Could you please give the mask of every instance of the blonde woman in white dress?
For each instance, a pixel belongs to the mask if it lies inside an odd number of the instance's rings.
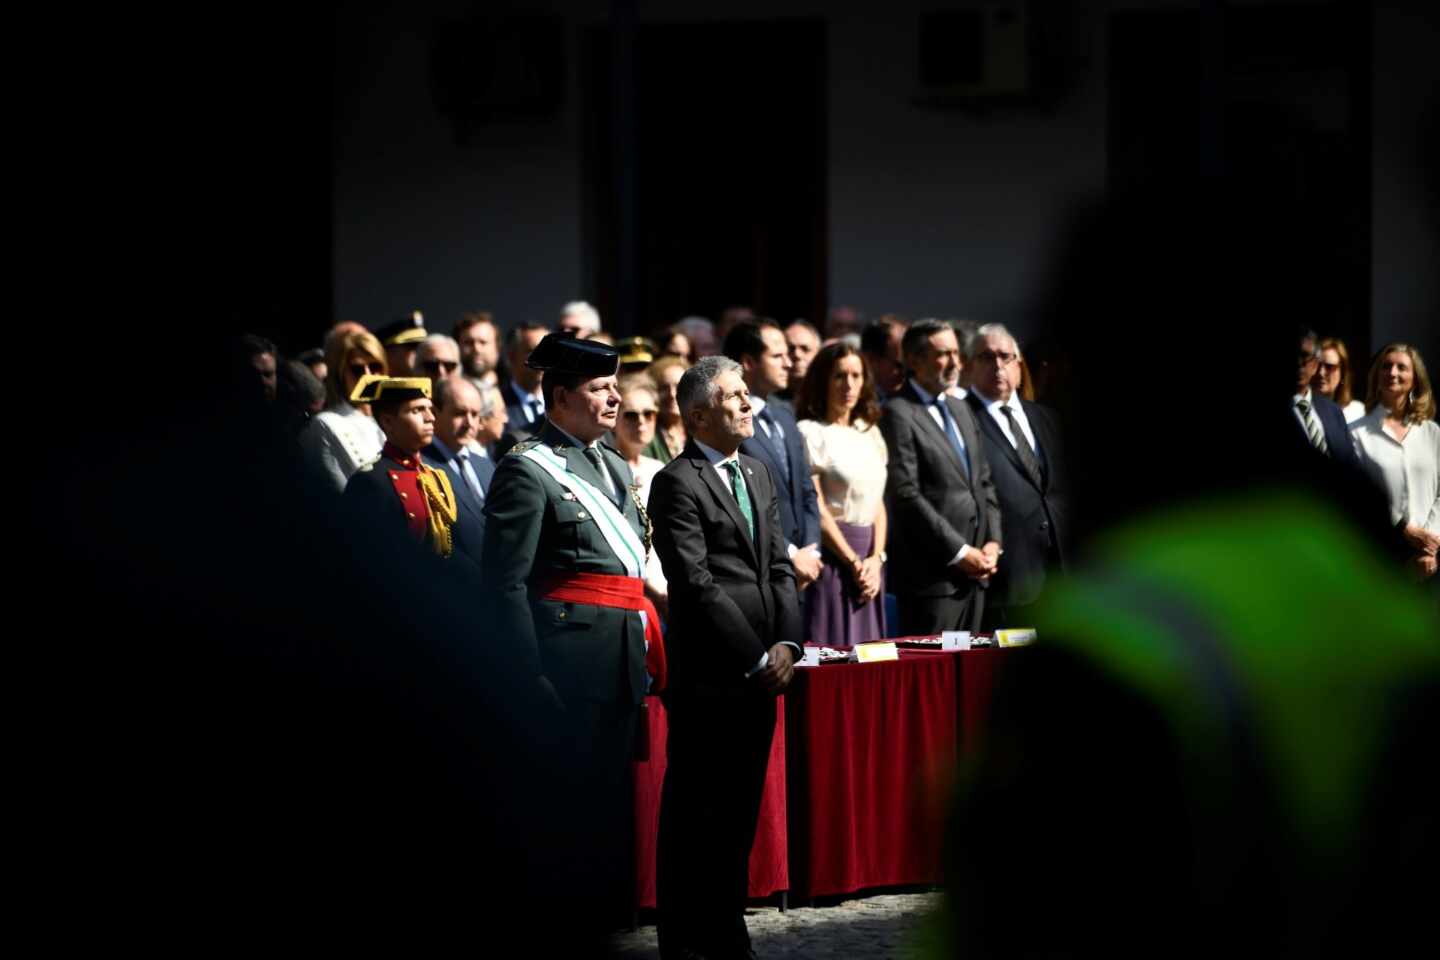
[[[362,467],[377,460],[386,439],[371,415],[368,404],[354,405],[349,399],[357,381],[366,374],[388,374],[384,350],[377,338],[368,332],[361,330],[335,337],[326,347],[326,406],[304,429],[299,438],[303,457],[312,477],[316,478],[321,487],[338,495],[342,493],[350,477]]]
[[[1415,552],[1410,561],[1416,574],[1437,586],[1437,550],[1440,546],[1440,426],[1435,419],[1435,398],[1422,356],[1413,346],[1394,342],[1381,349],[1369,372],[1367,398],[1370,412],[1350,427],[1362,465],[1387,494],[1392,519]]]

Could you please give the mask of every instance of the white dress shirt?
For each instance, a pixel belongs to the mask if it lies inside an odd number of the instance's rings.
[[[1032,451],[1038,458],[1040,451],[1033,429],[1026,416],[1018,393],[1012,392],[1008,401],[991,400],[977,390],[975,394],[979,398],[987,412],[996,423],[1013,448],[1018,449],[1017,441],[1010,427],[1010,422],[1003,408],[1008,408],[1021,428]]]
[[[1431,532],[1440,532],[1440,425],[1431,419],[1411,426],[1402,441],[1398,440],[1383,427],[1386,409],[1378,404],[1368,415],[1351,425],[1350,431],[1363,467],[1385,491],[1389,501],[1392,523],[1414,523]]]
[[[485,499],[485,493],[481,486],[470,460],[475,455],[468,445],[462,454],[451,451],[439,437],[435,436],[432,440],[432,444],[441,455],[444,462],[450,470],[476,497],[482,504]]]
[[[545,409],[542,390],[537,390],[533,393],[527,393],[512,379],[509,383],[510,391],[520,405],[526,416],[528,424],[540,423],[544,418]]]

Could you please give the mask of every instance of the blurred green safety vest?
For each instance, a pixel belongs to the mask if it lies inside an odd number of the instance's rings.
[[[1236,737],[1253,745],[1299,858],[1321,870],[1343,869],[1360,837],[1371,774],[1384,739],[1390,699],[1414,680],[1440,671],[1440,627],[1427,607],[1353,530],[1321,501],[1297,493],[1276,491],[1187,505],[1104,534],[1087,569],[1054,586],[1039,615],[1039,643],[1061,646],[1149,700],[1162,713],[1180,745],[1186,790],[1200,810],[1224,811]]]

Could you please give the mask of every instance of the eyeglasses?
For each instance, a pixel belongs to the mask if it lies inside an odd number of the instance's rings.
[[[1336,372],[1340,370],[1340,364],[1336,363],[1327,363],[1322,361],[1320,364],[1320,369],[1328,373]]]
[[[383,371],[382,365],[378,363],[353,363],[349,365],[352,374],[358,377],[368,374],[381,374]]]
[[[638,423],[642,418],[647,421],[656,419],[657,411],[653,409],[648,410],[631,410],[623,411],[622,416],[628,421]]]
[[[976,354],[975,359],[989,363],[994,363],[1001,367],[1006,366],[1016,361],[1018,358],[1016,354],[1005,352],[996,352],[987,350]]]
[[[433,373],[438,372],[448,375],[458,369],[459,363],[454,361],[436,360],[428,360],[421,363],[422,368]]]

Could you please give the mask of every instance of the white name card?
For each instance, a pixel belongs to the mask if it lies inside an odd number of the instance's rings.
[[[969,631],[943,631],[941,649],[945,651],[963,651],[971,649],[971,636]]]
[[[866,663],[898,660],[898,648],[894,642],[862,643],[855,648],[859,662]]]
[[[820,648],[815,646],[806,646],[801,659],[795,666],[815,667],[820,665]]]
[[[1017,628],[1015,629],[1003,629],[995,631],[996,642],[999,647],[1014,647],[1027,645],[1033,642],[1038,637],[1035,628]]]

